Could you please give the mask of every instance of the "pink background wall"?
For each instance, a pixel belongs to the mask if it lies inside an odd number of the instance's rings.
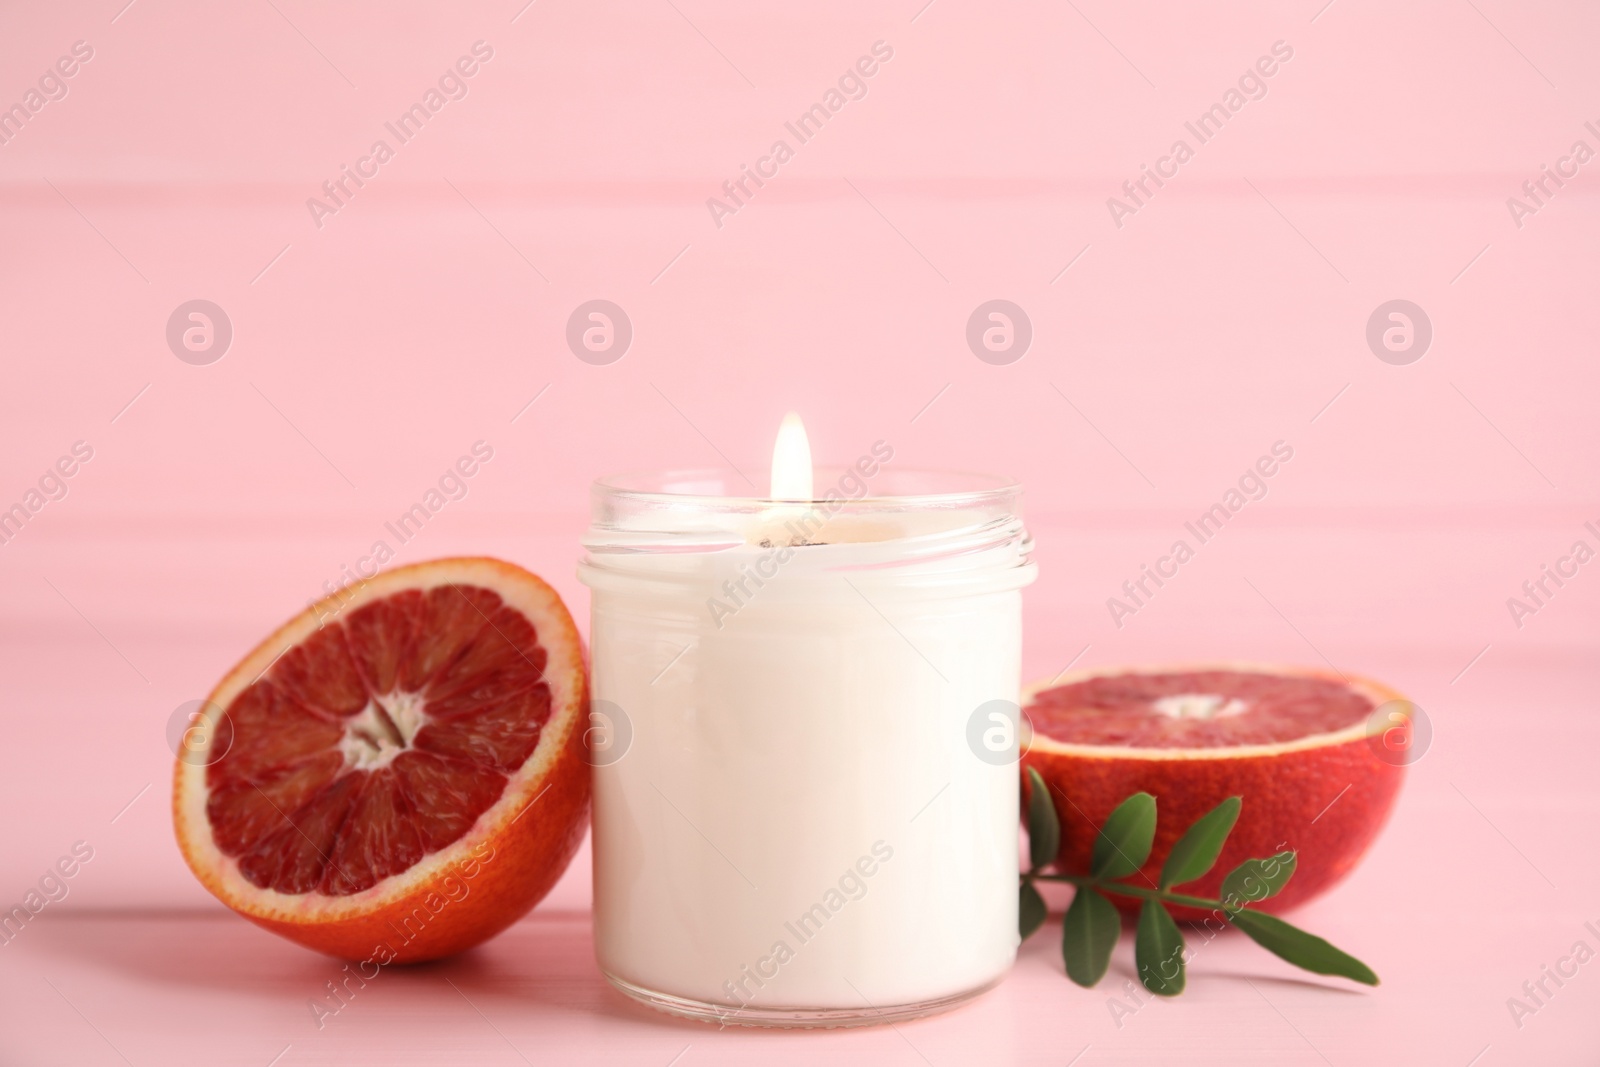
[[[572,576],[591,478],[617,469],[736,461],[759,472],[782,413],[802,412],[819,459],[847,459],[883,437],[904,465],[993,469],[1024,480],[1042,577],[1028,595],[1027,674],[1112,662],[1221,657],[1334,663],[1408,690],[1432,717],[1436,736],[1378,853],[1417,877],[1484,867],[1475,896],[1541,894],[1537,907],[1575,917],[1594,900],[1600,868],[1568,846],[1600,810],[1592,767],[1600,563],[1590,563],[1519,629],[1505,602],[1600,520],[1600,368],[1593,359],[1597,160],[1518,226],[1505,202],[1600,124],[1599,11],[1578,3],[1461,2],[1207,5],[825,3],[764,9],[698,0],[671,3],[229,4],[116,0],[0,9],[0,104],[10,104],[81,39],[94,54],[0,151],[0,506],[10,506],[79,439],[94,456],[0,553],[1,897],[9,901],[77,838],[99,850],[63,908],[207,906],[170,840],[166,718],[359,556],[477,440],[495,457],[397,558],[497,553],[544,574],[583,618],[588,597]],[[1279,439],[1295,457],[1147,608],[1115,627],[1104,602]],[[1006,367],[979,361],[963,336],[973,308],[996,297],[1022,306],[1034,328],[1030,350]],[[596,297],[624,307],[635,337],[620,362],[590,366],[565,346],[568,314]],[[196,297],[222,306],[235,334],[223,359],[201,367],[178,360],[164,338],[169,314]],[[1434,340],[1409,366],[1380,362],[1363,336],[1374,308],[1401,297],[1427,311]],[[480,39],[494,54],[409,144],[384,130]],[[1280,40],[1294,53],[1208,144],[1184,129]],[[806,145],[784,129],[881,39],[894,53]],[[1105,201],[1182,136],[1197,152],[1139,212],[1115,226]],[[783,136],[796,155],[719,229],[704,202]],[[382,137],[398,150],[337,214],[314,222],[305,202]],[[1482,995],[1487,1012],[1538,966],[1535,946]],[[587,906],[586,858],[546,907]],[[1561,890],[1535,879],[1505,845],[1514,842]]]

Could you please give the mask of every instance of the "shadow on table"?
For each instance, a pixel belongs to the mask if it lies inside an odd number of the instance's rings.
[[[1275,989],[1287,991],[1312,990],[1321,993],[1359,997],[1370,993],[1369,987],[1337,978],[1269,976],[1238,971],[1207,972],[1206,977],[1211,980],[1252,985],[1259,990],[1268,991]]]
[[[610,1022],[631,1022],[673,1030],[706,1033],[706,1025],[672,1017],[637,1004],[609,986],[594,963],[589,916],[585,913],[536,913],[483,945],[452,958],[426,963],[386,967],[363,981],[356,966],[306,950],[227,912],[194,910],[65,913],[36,931],[35,952],[104,970],[139,982],[295,1005],[311,1014],[310,1001],[340,1006],[329,984],[338,988],[347,1008],[369,997],[392,1011],[412,1007],[437,1012],[442,994],[489,1015],[589,1017]]]
[[[1339,995],[1360,996],[1368,992],[1367,987],[1335,978],[1304,977],[1261,974],[1242,969],[1211,970],[1198,966],[1188,969],[1187,988],[1192,989],[1201,984],[1212,984],[1248,990],[1252,985],[1258,992],[1269,994],[1275,990],[1288,991],[1312,990]],[[1142,997],[1146,995],[1139,985],[1138,975],[1130,955],[1125,958],[1115,958],[1096,989],[1110,996],[1125,996],[1131,987]],[[1064,982],[1069,982],[1058,959],[1055,966]],[[1176,1000],[1181,1001],[1185,999],[1181,994]]]

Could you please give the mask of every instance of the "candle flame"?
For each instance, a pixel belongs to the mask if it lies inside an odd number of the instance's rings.
[[[772,462],[770,500],[812,502],[813,498],[813,470],[809,443],[803,423],[798,414],[790,412],[782,420],[775,443]]]

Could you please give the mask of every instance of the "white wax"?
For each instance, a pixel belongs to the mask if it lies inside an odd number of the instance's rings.
[[[646,990],[749,1010],[871,1008],[915,1004],[972,991],[999,979],[1013,961],[1017,939],[1017,770],[980,759],[968,746],[968,721],[979,704],[1019,696],[1021,580],[973,582],[973,557],[921,566],[927,587],[877,570],[837,570],[861,545],[803,547],[732,613],[714,620],[708,596],[732,604],[722,585],[752,572],[764,550],[747,545],[724,551],[629,561],[629,581],[585,571],[593,590],[592,643],[594,697],[621,707],[633,734],[625,756],[594,769],[596,955],[607,973]],[[663,582],[633,580],[640,570],[672,578]]]

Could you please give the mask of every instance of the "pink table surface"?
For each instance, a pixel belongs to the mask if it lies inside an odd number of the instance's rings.
[[[608,1062],[1285,1063],[1590,1064],[1599,1054],[1600,964],[1590,963],[1519,1026],[1506,1003],[1600,924],[1599,564],[1587,563],[1519,620],[1507,603],[1580,540],[1600,548],[1600,372],[1594,357],[1598,163],[1573,168],[1575,141],[1600,151],[1600,14],[1591,5],[1475,0],[1195,5],[832,3],[765,9],[723,2],[348,4],[102,1],[0,7],[0,104],[40,102],[0,146],[0,510],[22,502],[77,441],[94,454],[0,551],[0,904],[16,902],[78,840],[95,856],[0,955],[0,1063]],[[1416,698],[1435,728],[1388,829],[1355,875],[1296,919],[1373,964],[1385,981],[1373,991],[1306,976],[1231,936],[1203,948],[1183,997],[1116,1020],[1110,1002],[1131,974],[1127,944],[1102,988],[1080,991],[1060,973],[1057,919],[1026,946],[1010,979],[970,1008],[897,1028],[806,1035],[716,1030],[639,1010],[604,986],[590,957],[588,852],[526,922],[463,958],[385,975],[320,1030],[306,1004],[338,968],[231,917],[192,880],[171,839],[166,724],[262,636],[386,539],[401,562],[454,553],[496,553],[546,574],[582,619],[589,601],[572,574],[591,478],[617,469],[738,463],[757,478],[779,418],[802,412],[819,458],[844,461],[885,439],[901,465],[1003,470],[1024,480],[1042,576],[1026,597],[1026,674],[1120,662],[1243,659],[1329,664],[1382,678]],[[1295,457],[1149,604],[1117,626],[1106,604],[1279,440]],[[706,206],[880,40],[894,51],[851,100],[720,227]],[[1294,56],[1119,227],[1107,205],[1280,40]],[[480,40],[494,55],[331,216],[306,207]],[[582,363],[564,340],[573,309],[599,297],[624,307],[635,336],[617,363]],[[170,315],[194,298],[219,304],[234,330],[228,351],[206,366],[179,361],[165,336]],[[1000,367],[975,358],[967,318],[992,298],[1020,304],[1034,332],[1023,358]],[[1368,347],[1368,317],[1394,298],[1423,307],[1434,335],[1421,359],[1395,366]],[[479,440],[495,457],[406,545],[386,530]],[[1529,198],[1546,165],[1570,176]]]

